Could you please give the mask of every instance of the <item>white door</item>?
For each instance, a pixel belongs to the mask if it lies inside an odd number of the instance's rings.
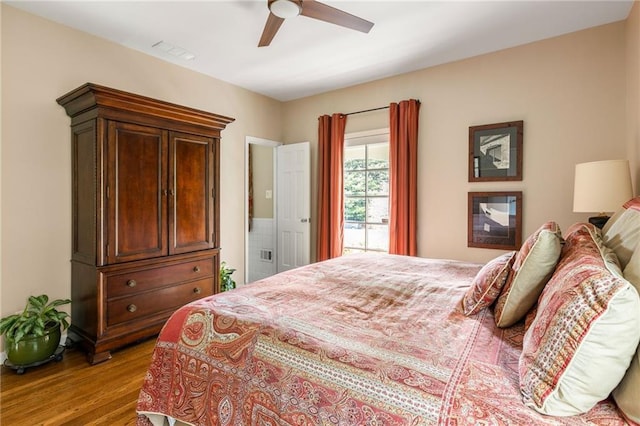
[[[277,147],[277,180],[276,201],[277,217],[277,271],[280,272],[308,264],[310,260],[310,156],[310,142],[299,143],[282,145]]]

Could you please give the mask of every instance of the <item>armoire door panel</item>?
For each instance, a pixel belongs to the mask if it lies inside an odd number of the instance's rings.
[[[213,139],[199,136],[176,133],[170,133],[169,174],[170,189],[169,194],[169,254],[175,254],[214,248],[212,235],[213,231],[211,220],[213,209],[212,181],[211,177],[212,147]]]
[[[73,259],[89,264],[97,261],[96,232],[86,232],[87,229],[95,229],[97,214],[97,207],[94,195],[96,186],[97,174],[95,165],[97,156],[96,137],[96,121],[89,121],[73,127],[72,132],[72,143],[73,181],[72,194],[73,210],[72,249]]]
[[[107,202],[110,210],[108,227],[109,263],[116,263],[167,255],[167,241],[166,216],[167,189],[166,160],[167,132],[160,129],[112,121],[108,125],[109,172],[107,194]]]

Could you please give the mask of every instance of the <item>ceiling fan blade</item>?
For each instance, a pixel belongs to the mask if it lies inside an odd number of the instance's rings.
[[[259,42],[258,47],[268,46],[271,42],[284,21],[284,19],[277,16],[270,12],[263,31],[261,38]]]
[[[374,24],[366,20],[315,0],[303,0],[301,15],[334,24],[366,33],[370,31]]]

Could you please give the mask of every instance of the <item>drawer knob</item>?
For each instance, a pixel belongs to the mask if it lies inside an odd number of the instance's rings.
[[[126,285],[131,288],[136,287],[137,283],[135,280],[131,279],[127,281]]]
[[[198,287],[197,287],[193,289],[193,293],[195,294],[199,294],[201,293],[201,289]]]
[[[137,306],[135,304],[131,304],[127,306],[127,310],[132,313],[136,311],[137,310]]]
[[[193,269],[194,272],[196,273],[200,272],[200,267],[198,266],[194,266]]]

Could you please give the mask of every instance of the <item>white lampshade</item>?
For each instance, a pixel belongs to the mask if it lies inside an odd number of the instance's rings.
[[[605,213],[618,211],[624,203],[633,197],[629,164],[628,160],[609,160],[577,164],[575,168],[574,197],[573,212]]]
[[[269,8],[271,12],[278,17],[285,19],[294,17],[300,15],[301,9],[298,3],[294,1],[288,0],[276,0],[269,3]]]

